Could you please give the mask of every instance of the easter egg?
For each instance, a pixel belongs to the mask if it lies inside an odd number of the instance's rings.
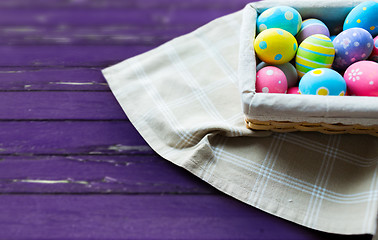
[[[312,35],[317,34],[322,34],[328,37],[330,37],[330,33],[326,25],[321,21],[317,19],[311,18],[312,19],[308,19],[302,22],[301,28],[298,33],[296,37],[298,44],[300,44],[303,40]]]
[[[287,82],[286,77],[282,70],[276,67],[272,66],[268,66],[259,70],[256,75],[256,92],[265,93],[286,93],[287,89]]]
[[[305,39],[300,45],[298,49],[295,61],[296,68],[299,76],[302,77],[306,73],[314,69],[319,68],[331,68],[334,58],[335,54],[335,50],[331,40],[327,36],[320,34],[315,34]]]
[[[360,28],[351,28],[344,31],[337,35],[333,42],[336,52],[335,56],[335,60],[333,64],[334,69],[339,70],[344,70],[354,62],[367,59],[370,55],[373,49],[374,42],[372,37],[370,33],[364,29]]]
[[[284,30],[276,28],[271,28],[273,29],[268,29],[260,33],[256,38],[254,42],[254,47],[257,57],[266,63],[275,65],[278,64],[283,64],[290,61],[294,57],[297,50],[297,42],[294,36],[288,32]]]
[[[329,95],[334,96],[344,96],[346,92],[346,83],[343,77],[339,73],[334,70],[327,68],[320,68],[318,69],[312,70],[306,73],[302,78],[299,83],[299,90],[301,94],[317,95],[321,95],[325,96]]]
[[[344,22],[343,29],[344,30],[357,27],[362,28],[366,30],[373,36],[377,35],[378,33],[378,2],[372,1],[367,1],[361,3],[352,9],[347,16]]]
[[[286,77],[288,85],[288,88],[292,87],[296,85],[298,81],[298,75],[296,70],[294,66],[290,63],[286,63],[278,65],[273,65],[283,71]],[[264,67],[269,66],[273,66],[270,64],[268,64],[264,62],[262,62],[258,64],[256,68],[256,71],[258,71]]]
[[[362,96],[378,96],[378,63],[371,61],[359,61],[349,66],[344,74],[344,78],[347,84],[348,91],[351,95]]]
[[[378,37],[377,35],[374,39],[373,51],[372,52],[369,59],[373,61],[378,62]]]
[[[291,7],[285,6],[277,6],[268,9],[261,13],[256,20],[258,32],[261,32],[267,29],[274,28],[278,28],[283,29],[289,32],[293,35],[296,35],[299,30],[301,26],[302,20],[301,16],[298,11]]]
[[[300,94],[299,89],[299,87],[295,86],[296,87],[292,87],[288,89],[287,94]]]

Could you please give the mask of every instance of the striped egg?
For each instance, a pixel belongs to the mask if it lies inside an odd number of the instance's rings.
[[[306,73],[314,69],[321,68],[331,68],[334,60],[335,55],[335,51],[334,46],[332,42],[329,37],[321,34],[315,34],[305,39],[300,45],[298,49],[296,59],[295,58],[296,67],[299,77],[301,77]]]
[[[330,37],[330,33],[328,27],[321,21],[317,19],[311,18],[312,19],[308,19],[302,22],[301,28],[296,37],[298,44],[300,44],[303,40],[312,35],[317,34],[322,34],[327,36]]]

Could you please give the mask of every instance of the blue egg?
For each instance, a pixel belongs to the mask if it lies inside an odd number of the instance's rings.
[[[378,33],[378,2],[372,1],[367,1],[359,4],[355,7],[352,10],[347,16],[344,22],[343,29],[344,30],[357,27],[362,28],[366,30],[373,36],[377,35]]]
[[[301,79],[299,83],[299,92],[302,94],[312,95],[335,96],[344,96],[347,88],[346,83],[343,77],[339,73],[334,70],[326,68],[319,68],[310,71],[305,74]]]
[[[289,32],[294,36],[297,34],[301,27],[302,22],[302,18],[299,12],[295,9],[291,7],[285,6],[278,6],[267,9],[258,16],[257,21],[257,28],[259,33],[267,29],[274,28],[278,28],[283,29]]]

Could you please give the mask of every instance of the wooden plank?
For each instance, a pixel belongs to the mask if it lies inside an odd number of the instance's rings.
[[[167,24],[163,26],[151,23],[151,25],[143,26],[139,26],[133,23],[123,22],[125,23],[117,25],[79,26],[58,25],[48,26],[22,25],[0,27],[0,45],[152,45],[157,46],[174,38],[189,33],[197,28],[202,24]]]
[[[72,92],[68,91],[50,92],[40,91],[34,92],[29,92],[2,92],[0,95],[0,120],[54,120],[58,119],[63,120],[71,119],[92,120],[128,120],[122,109],[113,95],[111,91],[103,92]]]
[[[74,196],[59,195],[1,195],[0,200],[0,225],[2,229],[0,233],[0,239],[44,239],[48,238],[61,239],[195,239],[283,239],[307,239],[371,239],[371,236],[344,236],[327,234],[303,228],[284,220],[277,218],[225,196],[157,195],[81,195]]]
[[[73,46],[46,45],[42,46],[0,46],[0,52],[3,57],[0,60],[0,66],[5,67],[62,67],[99,67],[103,68],[117,63],[126,59],[132,57],[150,50],[157,46],[95,46],[81,46],[77,45]]]
[[[0,9],[0,25],[7,26],[13,26],[17,25],[26,26],[48,26],[55,25],[88,26],[119,25],[119,24],[132,26],[134,25],[151,27],[150,24],[162,26],[170,24],[180,25],[189,24],[189,26],[196,26],[201,25],[216,18],[237,10],[241,10],[245,6],[240,4],[238,9],[218,9],[214,7],[191,9],[184,9],[176,8],[174,4],[169,4],[162,7],[156,8],[152,6],[145,8],[139,6],[132,8],[123,8],[105,9],[101,8],[93,9],[64,9],[58,8],[50,10],[40,9]]]
[[[231,1],[218,0],[208,1],[134,1],[110,1],[100,8],[96,3],[84,1],[79,3],[59,1],[54,4],[37,3],[32,6],[27,5],[22,1],[8,3],[1,1],[0,6],[0,45],[6,45],[75,44],[94,44],[98,45],[111,44],[138,44],[157,45],[189,32],[216,18],[242,9],[248,0]]]
[[[16,194],[36,193],[40,194],[51,193],[60,194],[64,193],[69,194],[86,193],[159,194],[213,194],[218,192],[204,182],[183,169],[178,167],[164,159],[152,154],[153,155],[89,156],[85,155],[75,156],[2,156],[0,162],[0,192]],[[141,146],[140,149],[151,150],[146,146]]]
[[[73,1],[51,0],[47,1],[43,0],[34,0],[32,5],[29,0],[2,0],[0,3],[0,8],[16,8],[39,9],[45,9],[68,8],[72,9],[89,8],[100,8],[104,9],[115,8],[143,8],[147,7],[154,8],[165,8],[168,6],[174,6],[178,8],[189,8],[194,9],[198,8],[202,9],[213,8],[229,9],[236,8],[249,2],[252,0],[236,0],[232,1],[226,0],[209,0],[205,1],[201,0],[192,0],[188,1],[176,0],[142,0],[144,1],[136,0],[111,0],[113,1],[105,0],[81,0]]]
[[[132,154],[152,154],[153,152],[150,148],[146,148],[146,143],[129,121],[30,121],[5,121],[0,123],[0,155],[27,155],[25,154],[64,155],[80,154],[87,155],[98,155],[105,154],[109,155]]]
[[[41,68],[0,68],[0,91],[110,91],[108,85],[101,72],[101,68],[63,68],[59,69]]]

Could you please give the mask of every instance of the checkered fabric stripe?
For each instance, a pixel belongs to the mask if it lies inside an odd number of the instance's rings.
[[[375,233],[378,197],[377,167],[378,153],[378,138],[364,135],[341,135],[333,136],[316,133],[284,133],[254,132],[245,128],[238,86],[237,75],[241,11],[218,19],[189,34],[173,40],[149,52],[124,61],[103,71],[105,77],[115,96],[130,120],[152,148],[164,158],[188,170],[205,181],[224,192],[246,203],[275,215],[311,228],[335,233],[350,234]]]

